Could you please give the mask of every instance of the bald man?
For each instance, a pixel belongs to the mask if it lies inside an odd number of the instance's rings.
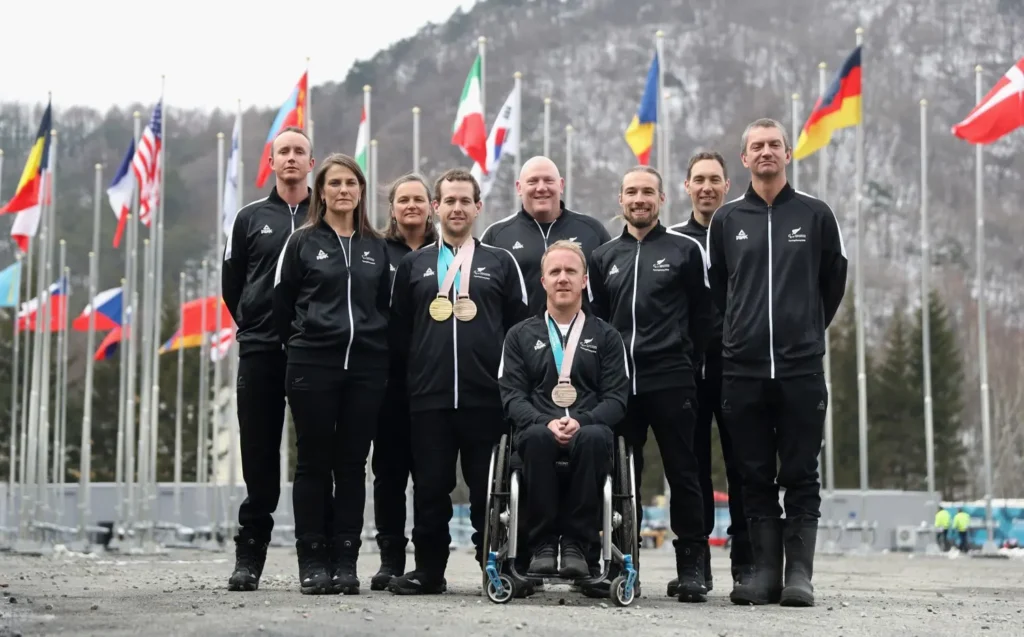
[[[564,181],[553,161],[543,156],[536,156],[524,163],[515,187],[523,205],[519,211],[490,225],[484,232],[480,242],[510,251],[519,265],[527,287],[530,316],[540,314],[546,308],[546,294],[541,283],[541,259],[548,246],[559,240],[568,240],[579,244],[587,258],[594,249],[612,239],[603,224],[595,218],[567,209],[562,200]]]

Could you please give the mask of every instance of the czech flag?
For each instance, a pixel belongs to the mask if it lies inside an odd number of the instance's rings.
[[[99,331],[107,331],[121,326],[123,296],[121,286],[100,292],[72,323],[72,328],[77,331],[88,331],[91,313],[95,312],[95,329]]]
[[[11,235],[22,252],[27,252],[29,239],[35,236],[41,216],[41,191],[44,181],[49,182],[53,167],[53,159],[50,152],[51,144],[52,110],[48,102],[14,196],[0,210],[0,214],[19,213],[11,230]],[[47,185],[48,192],[51,186]]]
[[[659,60],[657,54],[655,54],[648,73],[644,90],[638,110],[625,132],[625,140],[641,165],[648,165],[651,150],[653,146],[657,116],[659,68]]]
[[[802,159],[811,155],[828,144],[834,131],[860,124],[862,116],[861,97],[861,54],[862,46],[857,46],[843,64],[839,72],[833,79],[824,94],[818,99],[801,132],[793,154],[793,159]]]
[[[262,188],[271,172],[270,159],[273,140],[282,129],[292,126],[305,128],[307,95],[308,71],[301,76],[298,83],[282,106],[277,114],[268,134],[260,161],[256,184],[256,188]]]

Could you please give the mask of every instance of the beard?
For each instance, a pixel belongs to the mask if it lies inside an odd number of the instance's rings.
[[[655,224],[658,219],[658,211],[651,209],[648,216],[641,218],[636,217],[633,211],[624,211],[623,216],[629,224],[639,229],[645,229]]]

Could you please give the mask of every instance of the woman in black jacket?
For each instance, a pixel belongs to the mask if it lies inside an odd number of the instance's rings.
[[[379,415],[372,459],[376,539],[380,552],[381,567],[371,580],[371,590],[384,590],[392,578],[405,574],[406,552],[406,488],[412,472],[412,456],[408,401],[404,373],[394,365],[390,372],[386,396]],[[407,253],[437,242],[436,221],[431,211],[429,187],[421,176],[408,173],[392,183],[388,195],[390,214],[388,226],[384,233],[389,257],[392,282],[400,261]]]
[[[345,154],[327,156],[316,175],[307,222],[290,237],[278,261],[274,291],[274,320],[287,351],[286,391],[296,430],[297,458],[293,490],[293,502],[301,589],[303,593],[359,593],[359,582],[356,570],[365,501],[365,465],[386,385],[388,369],[387,321],[390,298],[390,265],[384,240],[371,228],[366,211],[366,179],[356,162]],[[326,508],[327,501],[333,503],[333,530]]]

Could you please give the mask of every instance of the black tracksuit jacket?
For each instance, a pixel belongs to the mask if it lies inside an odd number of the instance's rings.
[[[236,337],[241,355],[257,351],[281,351],[282,343],[273,321],[273,295],[275,272],[279,257],[289,237],[306,219],[310,196],[293,208],[279,196],[275,186],[267,197],[251,202],[239,210],[234,221],[231,233],[226,242],[222,275],[223,299],[237,327]]]
[[[578,243],[587,257],[594,249],[609,241],[611,237],[600,221],[592,217],[565,208],[564,202],[560,202],[561,213],[546,229],[522,208],[517,212],[490,225],[482,235],[480,242],[508,250],[516,260],[523,274],[527,289],[529,302],[529,311],[531,315],[543,312],[546,307],[546,293],[541,284],[541,259],[548,246],[558,240],[568,240]]]
[[[624,228],[620,236],[595,250],[591,256],[589,279],[592,307],[595,313],[618,329],[626,346],[633,394],[678,387],[691,392],[695,387],[695,371],[699,369],[710,331],[712,309],[704,249],[695,239],[667,229],[659,222],[640,243]]]
[[[512,421],[515,432],[521,431],[532,425],[546,425],[551,421],[568,415],[578,421],[581,427],[596,424],[614,429],[625,418],[629,389],[629,382],[624,346],[617,330],[597,317],[587,314],[570,374],[571,382],[577,393],[577,400],[568,408],[557,407],[551,399],[551,391],[557,383],[559,374],[551,348],[546,312],[515,325],[506,335],[499,371],[498,379],[505,416]]]
[[[451,316],[444,322],[438,322],[429,317],[428,306],[437,297],[440,287],[437,274],[439,248],[436,243],[406,254],[398,266],[392,291],[389,327],[393,369],[405,375],[411,412],[458,408],[497,408],[500,404],[497,377],[504,337],[509,329],[527,316],[527,295],[522,276],[514,259],[506,250],[485,245],[476,239],[469,294],[477,308],[477,315],[472,321],[462,322]],[[455,302],[458,287],[454,284],[448,300]]]
[[[281,341],[286,344],[289,362],[350,370],[386,372],[388,365],[388,324],[390,297],[390,267],[385,242],[382,238],[362,236],[357,232],[350,237],[341,237],[325,221],[314,226],[301,228],[294,233],[281,253],[276,273],[273,295],[274,319]]]
[[[724,315],[723,338],[723,375],[760,378],[781,378],[823,372],[824,332],[833,319],[844,296],[847,277],[847,257],[837,218],[825,202],[795,190],[788,183],[769,206],[750,186],[744,196],[725,204],[714,213],[707,237],[710,282],[715,302]]]
[[[723,321],[721,313],[713,303],[712,312],[712,324],[704,354],[705,358],[717,358],[721,357],[722,341],[722,331]],[[698,222],[691,211],[690,219],[670,227],[669,229],[691,237],[699,241],[702,246],[706,245],[707,228]]]

